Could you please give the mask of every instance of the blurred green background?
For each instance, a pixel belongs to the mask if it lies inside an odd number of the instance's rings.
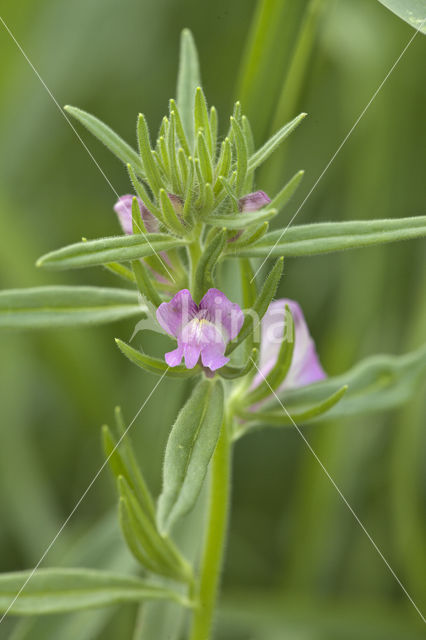
[[[420,618],[296,432],[272,430],[255,433],[238,444],[235,454],[232,519],[217,634],[225,640],[413,639],[423,637]],[[130,421],[156,381],[123,359],[112,338],[130,339],[131,322],[93,329],[0,334],[0,571],[33,567],[101,465],[100,424],[112,421],[114,405],[120,404]],[[133,144],[137,112],[143,111],[155,132],[175,90],[179,36],[182,27],[191,27],[199,47],[205,92],[222,117],[222,136],[239,84],[238,79],[256,5],[253,0],[156,0],[73,0],[2,0],[2,16],[61,106],[68,103],[94,113]],[[33,263],[43,253],[81,238],[115,234],[114,194],[1,24],[0,27],[0,289],[52,283],[112,285],[114,277],[101,270],[43,274]],[[280,293],[301,302],[327,372],[339,374],[370,353],[403,353],[422,344],[426,319],[424,246],[417,241],[346,253],[287,262]],[[257,185],[272,194],[302,167],[307,173],[296,198],[280,216],[281,225],[289,220],[413,33],[409,26],[372,0],[325,1],[304,77],[281,113],[288,119],[305,110],[310,116],[258,176]],[[410,404],[396,412],[310,427],[305,432],[319,456],[420,608],[425,603],[424,496],[424,401],[421,390]],[[362,121],[298,215],[298,222],[411,216],[424,213],[425,84],[422,80],[426,40],[418,35]],[[62,563],[132,570],[133,565],[114,523],[114,485],[106,472],[102,474],[46,558],[44,567]],[[251,119],[258,146],[281,121],[274,111],[306,1],[293,4],[292,20],[278,28],[276,62],[242,86],[242,108]],[[187,390],[184,383],[165,380],[133,427],[132,436],[154,492],[160,488],[162,455],[168,431]],[[134,607],[122,607],[107,614],[78,614],[33,625],[8,619],[0,626],[0,638],[131,638]],[[130,192],[125,169],[101,145],[78,129],[118,193]]]

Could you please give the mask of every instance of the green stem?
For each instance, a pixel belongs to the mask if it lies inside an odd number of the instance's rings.
[[[198,263],[202,254],[202,249],[200,240],[202,232],[202,225],[200,224],[194,228],[192,235],[191,241],[187,248],[189,256],[190,264],[190,289],[193,293],[195,286],[195,276]]]
[[[210,636],[210,631],[212,624],[224,553],[224,547],[226,539],[228,518],[231,474],[231,442],[228,423],[226,419],[212,460],[209,512],[205,542],[203,551],[200,580],[198,592],[198,606],[194,614],[190,640],[208,640]]]

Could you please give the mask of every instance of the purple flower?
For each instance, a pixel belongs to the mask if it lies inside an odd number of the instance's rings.
[[[128,194],[120,197],[116,204],[114,205],[114,209],[117,214],[121,226],[124,233],[129,235],[133,233],[132,224],[132,202],[134,196]],[[137,198],[143,222],[144,222],[147,232],[151,233],[159,231],[158,221],[143,203],[141,199]]]
[[[260,190],[255,192],[248,194],[239,199],[238,204],[240,212],[253,212],[261,209],[267,206],[271,201],[268,195],[263,191]]]
[[[161,303],[156,312],[158,322],[167,333],[177,338],[178,348],[165,354],[165,360],[170,367],[174,367],[180,364],[183,357],[188,370],[194,368],[201,355],[201,362],[204,367],[214,371],[225,365],[229,360],[224,354],[227,343],[238,335],[244,320],[244,316],[238,304],[232,302],[218,289],[212,288],[207,291],[198,306],[193,300],[189,290],[185,289],[178,292],[169,303]]]
[[[314,342],[309,332],[302,310],[297,302],[287,299],[281,299],[271,303],[261,323],[261,336],[260,371],[254,379],[252,387],[256,387],[271,370],[276,363],[280,346],[285,332],[289,330],[286,322],[285,305],[289,306],[294,322],[294,336],[295,342],[292,362],[286,378],[278,390],[282,390],[299,387],[324,379],[326,375],[319,361]]]

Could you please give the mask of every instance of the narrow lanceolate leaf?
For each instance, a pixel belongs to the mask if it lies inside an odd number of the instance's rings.
[[[144,177],[144,174],[140,157],[136,151],[116,134],[111,128],[94,116],[78,108],[70,106],[64,106],[65,111],[78,120],[116,156],[125,164],[129,164],[133,167],[135,171],[140,177]]]
[[[164,223],[168,226],[171,231],[180,235],[185,231],[178,217],[174,207],[167,193],[164,189],[160,189],[159,196],[162,216]]]
[[[292,226],[285,231],[279,230],[268,233],[258,242],[248,247],[243,248],[233,255],[248,257],[275,257],[280,256],[291,257],[320,254],[364,247],[403,240],[414,239],[426,236],[426,215],[406,218],[328,223],[320,223],[308,225]]]
[[[10,615],[39,615],[63,613],[86,609],[110,606],[121,603],[140,602],[147,600],[170,599],[185,605],[190,604],[182,596],[173,591],[139,578],[90,569],[39,569],[30,579],[31,571],[25,571],[0,575],[0,612],[5,612],[27,579],[27,584],[9,612]]]
[[[136,292],[124,289],[83,286],[46,286],[40,287],[0,291],[0,328],[17,329],[72,327],[107,323],[133,316],[144,316],[147,310],[145,305],[139,304]]]
[[[173,112],[176,120],[176,131],[177,137],[186,155],[188,156],[190,155],[190,151],[187,140],[179,110],[175,100],[171,99],[169,107],[170,113],[170,117]]]
[[[112,262],[123,262],[158,254],[158,252],[170,250],[183,245],[185,241],[173,238],[166,234],[155,233],[153,234],[146,234],[115,236],[73,244],[42,256],[35,264],[39,267],[54,269],[69,269],[103,265]]]
[[[198,303],[209,288],[214,287],[213,274],[219,258],[225,245],[226,237],[226,231],[222,231],[217,234],[205,248],[198,264],[195,276],[195,285],[193,294],[194,300]]]
[[[414,29],[419,30],[424,34],[426,34],[426,5],[424,0],[380,0],[378,1],[403,20],[410,24]]]
[[[248,170],[251,171],[261,165],[279,146],[301,122],[307,114],[306,113],[302,113],[284,126],[277,132],[258,150],[250,157],[248,164]]]
[[[151,276],[146,265],[140,260],[132,261],[132,267],[135,280],[139,291],[144,298],[157,308],[162,302],[162,300],[157,290],[152,281]]]
[[[327,418],[339,418],[350,416],[363,415],[396,407],[407,401],[413,394],[420,383],[426,379],[426,344],[417,350],[401,356],[383,355],[372,356],[364,360],[345,373],[299,389],[284,391],[278,395],[290,412],[298,412],[310,404],[321,402],[332,393],[336,392],[342,385],[348,384],[348,391],[342,401],[327,414]]]
[[[214,160],[216,153],[217,142],[218,128],[218,116],[216,108],[213,105],[210,109],[210,125],[212,144],[212,156]]]
[[[128,473],[128,477],[132,479],[129,483],[144,511],[155,521],[155,511],[152,496],[136,458],[130,438],[128,434],[128,426],[125,422],[121,408],[118,405],[115,409],[115,419],[116,427],[120,442],[122,457],[125,462]],[[117,477],[123,474],[126,478],[126,474],[118,473]]]
[[[326,413],[339,402],[349,388],[345,385],[329,396],[316,404],[303,408],[298,411],[295,411],[287,408],[284,403],[275,410],[271,411],[265,410],[256,412],[246,411],[239,413],[240,417],[247,422],[247,425],[239,430],[235,434],[237,438],[241,435],[248,429],[254,426],[291,426],[305,424]]]
[[[265,222],[258,227],[252,226],[251,229],[247,229],[239,238],[228,245],[228,252],[236,251],[240,248],[245,247],[258,241],[266,234],[269,228],[269,222]]]
[[[254,305],[258,295],[258,290],[254,272],[250,259],[243,258],[239,260],[239,265],[241,289],[243,305],[243,309],[251,309]],[[245,342],[244,349],[247,360],[252,364],[258,361],[260,350],[260,332],[258,331],[256,336],[254,331]],[[255,348],[255,357],[250,358],[253,348]]]
[[[201,85],[198,56],[196,46],[192,34],[188,29],[184,29],[181,34],[180,53],[177,87],[177,103],[180,113],[184,130],[191,149],[194,145],[194,134],[193,111],[194,100],[196,88]]]
[[[246,144],[241,127],[236,118],[231,117],[231,127],[236,150],[237,162],[236,190],[237,196],[241,196],[242,194],[247,174],[248,164],[248,153]]]
[[[164,374],[169,377],[174,377],[185,378],[192,377],[200,373],[201,369],[197,366],[190,370],[183,366],[169,367],[165,361],[148,355],[132,347],[119,339],[116,339],[117,345],[124,355],[136,365],[148,372],[160,376]]]
[[[129,486],[124,478],[120,477],[118,481],[120,496],[120,516],[122,520],[123,532],[131,550],[142,565],[158,574],[179,580],[191,580],[191,569],[168,538],[160,536],[157,528],[142,510]]]
[[[231,167],[232,157],[232,150],[231,143],[229,137],[226,137],[221,145],[221,149],[219,157],[215,174],[216,176],[216,181],[214,189],[215,193],[219,193],[223,188],[222,183],[218,179],[219,177],[226,178],[228,174]]]
[[[163,473],[163,489],[159,499],[157,514],[160,531],[167,532],[178,519],[193,507],[201,489],[212,456],[220,433],[223,417],[223,409],[224,395],[221,380],[210,381],[204,380],[198,384],[190,398],[180,412],[170,434],[166,449]]]
[[[302,179],[304,174],[304,170],[300,170],[290,180],[273,199],[269,205],[271,207],[281,211],[284,207],[290,200],[297,189]]]
[[[227,356],[247,337],[255,331],[259,331],[261,320],[275,295],[283,270],[283,259],[279,258],[270,272],[267,277],[259,294],[258,295],[250,313],[247,314],[240,332],[236,338],[229,343],[226,352]]]
[[[131,444],[127,435],[120,434],[122,439],[119,442],[115,439],[107,425],[104,425],[102,429],[102,437],[104,452],[107,460],[112,472],[116,478],[124,477],[129,486],[136,496],[141,507],[152,522],[155,522],[155,511],[152,497],[134,456]]]
[[[152,152],[148,126],[144,115],[139,113],[137,130],[139,145],[139,149],[141,156],[143,168],[147,179],[154,194],[157,195],[158,192],[163,185],[161,175],[156,163]]]
[[[254,212],[240,212],[235,215],[212,215],[206,218],[206,223],[212,226],[219,227],[226,227],[230,229],[245,229],[251,225],[256,224],[260,224],[271,219],[277,215],[277,209],[268,207]],[[231,244],[228,250],[232,251],[233,248]]]
[[[200,168],[203,179],[204,182],[208,182],[211,184],[213,180],[213,169],[210,152],[207,146],[207,143],[204,134],[200,131],[197,135],[197,151],[198,157],[200,164]]]
[[[285,329],[275,365],[272,369],[253,391],[250,392],[245,399],[246,405],[250,406],[269,396],[274,391],[278,388],[284,380],[290,368],[292,360],[295,343],[294,321],[289,306],[285,305],[284,324]]]
[[[152,214],[161,220],[161,215],[158,209],[152,200],[149,196],[145,188],[141,182],[137,178],[133,169],[130,164],[127,164],[127,168],[129,175],[131,181],[138,196],[142,201],[143,203]]]
[[[210,155],[212,152],[212,137],[206,100],[201,87],[197,87],[195,95],[194,115],[195,133],[201,130],[204,132],[206,142]]]

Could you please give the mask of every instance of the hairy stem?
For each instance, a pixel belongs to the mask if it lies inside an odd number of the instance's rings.
[[[202,225],[198,225],[194,228],[191,241],[188,246],[188,252],[190,264],[190,284],[191,292],[193,292],[195,288],[195,276],[198,263],[202,254],[201,244],[200,240],[202,232]]]
[[[212,461],[209,511],[207,527],[202,559],[201,572],[197,597],[198,605],[194,614],[190,640],[209,640],[212,624],[224,553],[224,547],[226,539],[228,518],[231,474],[231,441],[228,423],[225,419],[221,434]]]

